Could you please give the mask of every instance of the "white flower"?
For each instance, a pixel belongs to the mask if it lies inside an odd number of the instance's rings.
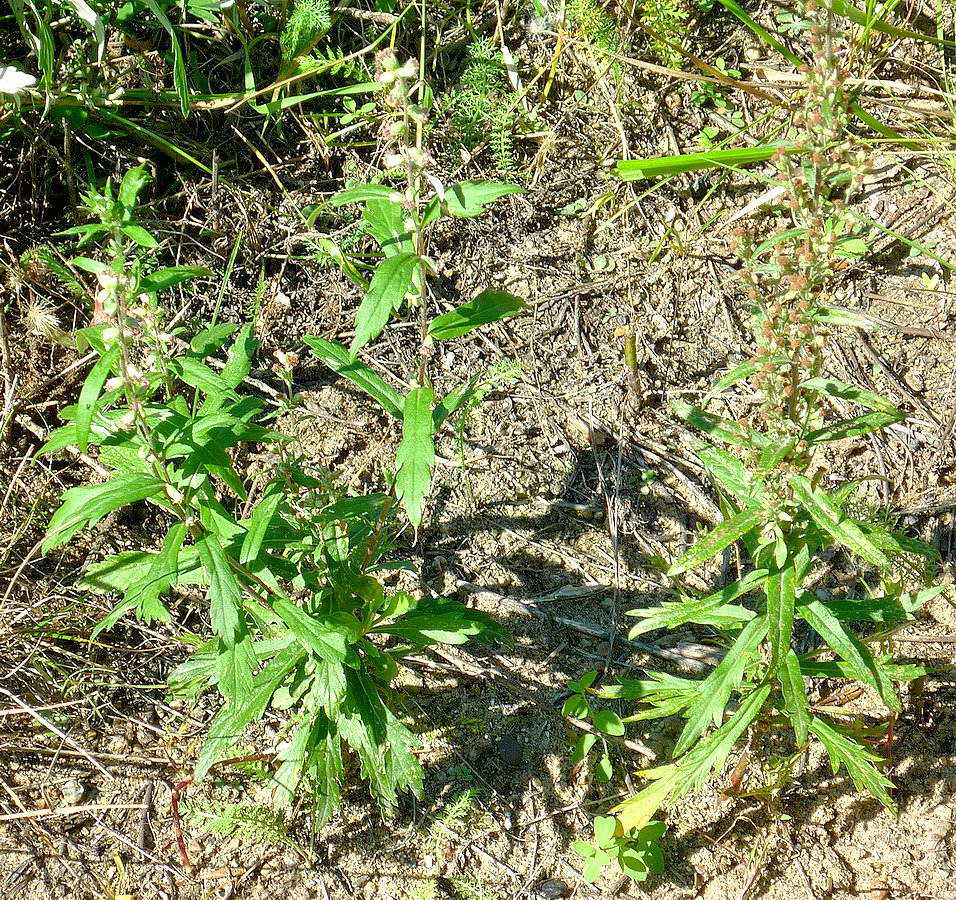
[[[15,96],[27,89],[32,88],[36,83],[36,78],[11,66],[0,67],[0,93]]]

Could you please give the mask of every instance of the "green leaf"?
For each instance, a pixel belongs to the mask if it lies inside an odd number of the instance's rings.
[[[829,647],[847,663],[854,678],[874,688],[889,708],[897,712],[901,711],[900,701],[893,689],[891,681],[881,669],[867,647],[842,623],[823,602],[811,595],[803,595],[797,609],[798,614],[823,637]]]
[[[231,393],[230,385],[218,374],[208,366],[194,358],[188,357],[169,360],[168,367],[170,373],[185,383],[208,394],[221,394],[225,395]]]
[[[305,652],[296,643],[291,643],[276,654],[259,675],[253,679],[252,690],[238,703],[225,706],[216,716],[210,724],[208,736],[197,761],[194,776],[197,781],[201,780],[216,761],[223,750],[236,744],[245,726],[262,715],[272,695],[286,677],[305,657]]]
[[[733,149],[725,149],[645,159],[618,161],[614,173],[624,181],[644,180],[675,175],[710,168],[736,168],[769,160],[777,150],[779,145],[772,145]]]
[[[109,374],[116,365],[119,357],[119,347],[114,347],[98,359],[96,363],[85,380],[78,399],[75,419],[76,429],[75,435],[76,445],[83,454],[88,451],[90,429],[96,406],[96,402]]]
[[[674,755],[678,756],[695,743],[709,725],[720,723],[732,691],[738,687],[748,664],[767,633],[768,625],[766,617],[762,616],[748,623],[722,661],[701,685],[699,697],[687,711],[687,721],[674,749]]]
[[[164,484],[154,476],[135,473],[117,475],[109,481],[101,484],[71,488],[64,494],[62,503],[51,519],[42,547],[43,554],[67,542],[72,536],[84,527],[91,526],[110,512],[123,506],[152,497],[158,497],[164,493]]]
[[[267,530],[284,498],[284,486],[281,480],[272,480],[266,488],[250,519],[247,531],[240,550],[239,562],[244,565],[255,559],[259,555]]]
[[[789,555],[781,567],[773,569],[767,577],[764,586],[767,609],[768,629],[771,647],[771,658],[769,664],[769,674],[775,673],[790,650],[793,627],[795,602],[799,573],[808,558],[808,551],[805,545],[798,552],[799,560]]]
[[[883,411],[897,415],[901,418],[906,417],[893,404],[876,393],[857,387],[848,384],[833,378],[818,377],[802,382],[800,388],[827,396],[837,397],[851,401],[870,409]]]
[[[224,549],[218,538],[213,533],[205,533],[195,543],[209,582],[208,598],[210,605],[210,613],[214,632],[228,646],[232,646],[241,640],[246,634],[246,627],[242,605],[241,588]]]
[[[875,764],[883,761],[878,756],[870,752],[858,743],[842,734],[818,717],[813,717],[809,729],[823,744],[829,756],[833,773],[837,773],[841,764],[845,765],[856,788],[867,792],[885,806],[890,812],[895,812],[895,805],[889,793],[893,783],[877,769]]]
[[[385,200],[389,202],[401,204],[402,200],[391,200],[392,196],[396,194],[401,197],[401,192],[397,192],[394,188],[383,185],[363,184],[340,191],[328,200],[330,205],[338,207],[351,203],[362,202],[370,200]]]
[[[159,243],[144,227],[134,224],[121,225],[121,232],[141,247],[148,249],[155,249],[159,247]]]
[[[891,412],[876,411],[807,432],[805,439],[809,444],[815,445],[858,436],[880,430],[905,418],[905,414],[899,411]]]
[[[142,278],[139,284],[139,292],[144,293],[154,293],[199,277],[211,277],[213,273],[209,269],[198,266],[174,266],[157,270]]]
[[[635,609],[627,611],[626,615],[645,619],[632,627],[628,634],[631,639],[649,631],[661,628],[672,629],[689,622],[721,626],[753,619],[754,613],[746,608],[734,605],[730,602],[753,590],[768,576],[766,568],[752,571],[739,580],[710,595],[700,598],[683,599],[676,602],[662,602],[659,606],[646,609]]]
[[[763,448],[754,471],[755,480],[762,481],[785,459],[791,454],[796,443],[794,438],[782,438],[772,442]]]
[[[575,744],[574,748],[570,757],[570,765],[573,767],[582,761],[587,755],[598,739],[597,735],[590,733],[584,733]]]
[[[403,399],[374,371],[355,360],[346,348],[337,343],[306,335],[303,339],[321,361],[338,374],[346,378],[378,402],[384,410],[397,418],[402,418]]]
[[[402,205],[386,200],[368,200],[363,213],[363,219],[366,223],[369,232],[379,244],[387,258],[402,253],[415,253],[415,245],[410,232],[405,226],[405,213]]]
[[[301,644],[326,661],[342,663],[348,658],[350,645],[357,641],[361,634],[361,625],[355,617],[344,613],[332,615],[313,615],[285,598],[276,598],[273,602],[273,608]]]
[[[259,345],[253,334],[253,324],[247,323],[241,327],[229,351],[227,362],[219,376],[228,389],[235,390],[244,382],[250,371],[253,357]]]
[[[826,493],[813,487],[804,476],[793,476],[790,482],[794,495],[800,504],[809,514],[817,526],[857,555],[874,565],[883,568],[889,567],[890,562],[883,552],[873,543],[853,521],[847,518],[841,510],[834,505]]]
[[[741,462],[731,454],[721,448],[710,446],[697,451],[708,472],[718,484],[736,498],[742,500],[749,499],[752,493],[749,481],[749,475]]]
[[[426,599],[394,621],[377,626],[371,631],[391,634],[420,645],[427,645],[435,643],[463,644],[470,638],[488,631],[494,634],[501,634],[501,629],[494,619],[479,611],[469,609],[456,601],[444,599]]]
[[[137,166],[128,170],[123,177],[118,192],[118,202],[127,209],[132,210],[137,204],[139,194],[143,187],[151,181],[151,176],[143,166]]]
[[[807,739],[811,717],[808,700],[806,694],[806,688],[799,660],[794,650],[789,650],[784,658],[783,663],[777,674],[781,687],[787,713],[793,726],[797,744],[803,744]]]
[[[590,716],[591,709],[585,697],[580,694],[574,694],[567,698],[562,706],[562,715],[576,718],[585,719]]]
[[[413,734],[399,721],[383,702],[373,681],[363,672],[348,670],[346,674],[348,687],[346,697],[341,706],[338,728],[342,736],[359,758],[361,774],[369,781],[373,793],[385,809],[394,808],[399,790],[410,790],[417,796],[421,796],[423,776],[421,766],[412,751],[417,741]]]
[[[432,411],[433,394],[430,388],[420,387],[410,391],[405,400],[403,412],[403,437],[396,453],[396,465],[395,488],[397,497],[402,503],[412,523],[419,526],[421,519],[422,502],[431,487],[431,471],[435,458]]]
[[[611,710],[607,709],[603,709],[594,714],[593,721],[594,726],[600,731],[605,734],[615,736],[622,736],[625,732],[625,727],[619,716]]]
[[[165,621],[169,619],[169,613],[158,599],[173,585],[179,583],[179,556],[184,540],[188,533],[187,526],[181,522],[173,525],[167,533],[160,552],[154,555],[144,577],[128,591],[125,599],[137,607],[137,616],[148,623],[155,619]]]
[[[204,359],[220,348],[236,331],[238,327],[235,323],[222,323],[205,328],[196,333],[190,342],[190,351],[200,359]]]
[[[583,693],[589,689],[596,679],[598,674],[597,670],[590,670],[583,675],[576,681],[573,680],[568,682],[568,689],[575,692]]]
[[[458,217],[474,217],[483,213],[486,205],[509,194],[524,193],[524,189],[516,185],[478,181],[466,181],[446,187],[444,206],[451,215]]]
[[[713,437],[736,446],[762,448],[768,444],[770,440],[766,436],[738,424],[706,412],[683,401],[678,401],[673,404],[676,414],[690,425],[704,432]]]
[[[667,577],[674,577],[699,565],[714,556],[749,532],[761,521],[762,513],[758,508],[745,508],[722,522],[715,528],[704,536],[676,561],[671,565],[667,572]]]
[[[443,340],[461,336],[482,325],[500,320],[517,312],[524,308],[525,304],[523,300],[505,291],[496,291],[487,289],[469,302],[433,319],[430,324],[428,331],[431,337],[437,340]]]
[[[373,276],[364,298],[356,314],[355,335],[350,345],[350,350],[353,355],[382,332],[393,310],[399,307],[412,284],[415,271],[421,264],[421,257],[414,253],[403,252],[388,257],[380,263]]]
[[[183,53],[182,48],[175,30],[160,4],[158,0],[142,0],[142,2],[150,11],[167,33],[171,41],[173,57],[173,81],[179,97],[181,111],[184,118],[188,116],[190,107],[189,100],[189,90]]]

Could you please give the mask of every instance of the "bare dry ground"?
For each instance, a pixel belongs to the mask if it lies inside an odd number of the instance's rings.
[[[109,603],[74,587],[85,565],[119,549],[153,543],[149,509],[109,519],[84,541],[43,558],[37,548],[44,524],[64,488],[96,477],[89,459],[31,457],[62,406],[74,399],[85,370],[74,355],[27,333],[22,312],[31,294],[50,298],[64,327],[84,321],[89,311],[42,272],[9,272],[4,293],[3,360],[14,411],[2,446],[0,528],[0,896],[15,898],[476,898],[594,896],[670,898],[956,898],[956,683],[956,618],[947,591],[894,644],[898,656],[935,667],[920,691],[906,695],[888,757],[901,814],[895,819],[813,755],[778,809],[748,790],[767,777],[774,746],[760,748],[740,796],[727,796],[720,781],[668,812],[667,874],[641,887],[607,878],[594,888],[583,883],[568,843],[588,831],[589,815],[638,781],[625,774],[604,788],[567,766],[573,728],[558,714],[566,681],[588,670],[694,665],[705,627],[661,639],[672,660],[635,651],[623,644],[624,610],[650,603],[667,589],[653,557],[671,558],[715,517],[714,497],[694,456],[695,438],[670,411],[670,401],[700,399],[718,373],[744,358],[750,339],[723,227],[710,224],[718,212],[741,209],[766,188],[741,172],[681,177],[649,194],[609,178],[607,160],[690,149],[705,118],[679,82],[628,67],[595,85],[593,60],[582,52],[568,54],[541,115],[541,132],[519,143],[529,192],[500,202],[494,214],[444,229],[434,242],[440,303],[451,305],[490,283],[528,298],[529,312],[443,351],[435,369],[453,375],[496,368],[499,378],[459,435],[449,431],[439,441],[440,466],[425,528],[402,539],[429,588],[466,598],[502,619],[516,638],[512,648],[455,648],[422,660],[404,678],[405,713],[422,734],[425,799],[404,798],[397,816],[385,822],[361,786],[349,789],[342,813],[318,835],[303,812],[287,824],[250,810],[270,792],[267,772],[228,772],[180,791],[181,830],[173,822],[173,788],[187,777],[213,707],[166,702],[162,681],[205,627],[198,599],[184,592],[173,605],[174,623],[153,628],[127,622],[89,642],[89,632]],[[848,441],[829,462],[837,477],[877,475],[867,500],[940,548],[951,581],[953,511],[956,506],[954,316],[947,268],[890,237],[843,273],[835,301],[874,316],[881,329],[834,334],[828,353],[833,375],[881,391],[912,417],[881,437]],[[271,172],[246,150],[228,187],[156,156],[160,185],[149,215],[172,260],[223,270],[239,235],[235,269],[224,290],[221,315],[234,322],[248,314],[262,268],[267,286],[258,321],[264,363],[256,377],[269,382],[268,351],[298,349],[302,334],[346,338],[358,294],[336,269],[315,261],[293,210],[336,189],[326,156],[295,118],[303,134],[269,156]],[[358,490],[381,486],[381,452],[399,437],[373,403],[304,358],[296,376],[309,414],[292,423],[308,453]],[[946,260],[953,259],[952,174],[943,158],[873,149],[880,162],[868,188],[868,215]],[[65,226],[69,186],[45,147],[23,143],[3,147],[4,210],[0,224],[9,259]],[[412,352],[398,329],[381,345],[375,363],[384,373],[401,374]],[[218,281],[172,305],[185,322],[201,322],[217,300]],[[665,719],[633,735],[660,760],[676,735]],[[525,33],[511,48],[521,62],[549,57],[547,38]],[[750,45],[726,22],[712,43],[734,60]],[[249,753],[268,748],[275,734],[268,724],[243,738]],[[371,158],[361,147],[333,163],[358,172]],[[634,335],[639,373],[624,364],[624,334]],[[865,695],[849,701],[861,716],[881,716]],[[634,771],[648,761],[629,749],[617,771]],[[894,46],[895,60],[926,55],[903,41]],[[748,414],[748,397],[733,395],[727,413]],[[214,831],[226,814],[243,821],[231,834]],[[781,62],[748,62],[755,81]],[[256,141],[257,119],[240,117],[235,124]],[[479,163],[465,163],[455,175],[481,175]],[[911,67],[904,78],[916,90],[923,77]],[[781,102],[792,90],[769,85]]]

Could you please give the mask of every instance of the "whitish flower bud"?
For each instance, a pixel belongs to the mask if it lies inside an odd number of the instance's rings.
[[[118,285],[119,280],[115,274],[108,270],[103,270],[96,275],[96,277],[103,291],[115,291]]]
[[[398,70],[398,77],[405,79],[411,79],[417,76],[418,72],[418,62],[414,59],[408,59]]]
[[[389,153],[384,156],[383,161],[385,165],[388,169],[399,167],[405,162],[405,158],[402,154],[396,153]]]
[[[184,494],[172,485],[166,485],[165,492],[170,500],[175,503],[180,503],[185,499]]]
[[[118,329],[114,327],[107,327],[102,333],[103,340],[108,344],[115,342],[119,339],[120,333]]]

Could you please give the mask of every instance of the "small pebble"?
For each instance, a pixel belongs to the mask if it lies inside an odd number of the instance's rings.
[[[535,888],[535,897],[539,900],[557,900],[571,896],[571,889],[563,880],[555,878],[540,882]]]
[[[520,765],[522,760],[522,747],[515,736],[506,734],[500,737],[496,744],[496,750],[499,757],[506,765],[512,767]]]

